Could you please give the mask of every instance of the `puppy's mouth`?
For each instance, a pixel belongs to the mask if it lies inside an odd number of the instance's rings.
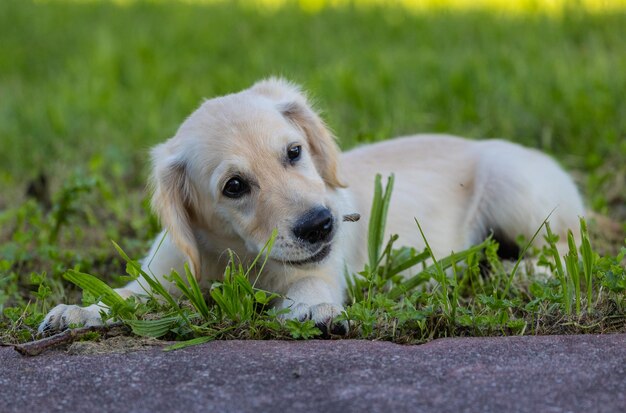
[[[308,264],[317,263],[323,260],[330,254],[331,250],[331,244],[328,244],[323,247],[317,252],[311,256],[302,260],[284,260],[285,263],[294,266],[299,266]]]

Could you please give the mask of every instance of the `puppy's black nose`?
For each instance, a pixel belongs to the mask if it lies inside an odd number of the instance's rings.
[[[332,232],[333,226],[333,217],[331,211],[323,207],[310,210],[303,216],[302,216],[293,229],[294,235],[298,238],[313,244],[327,240]]]

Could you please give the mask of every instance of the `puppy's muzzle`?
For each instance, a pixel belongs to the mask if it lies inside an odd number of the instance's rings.
[[[333,216],[330,210],[324,207],[319,207],[311,210],[304,214],[297,222],[293,229],[293,233],[295,237],[311,244],[315,244],[328,241],[332,237],[333,223]]]

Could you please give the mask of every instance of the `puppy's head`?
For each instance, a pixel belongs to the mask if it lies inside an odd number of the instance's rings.
[[[243,92],[208,100],[184,122],[174,137],[153,149],[153,207],[175,243],[188,258],[195,275],[200,276],[201,260],[200,247],[219,254],[229,247],[239,254],[257,254],[274,231],[278,229],[278,236],[269,258],[294,266],[319,263],[330,253],[334,235],[341,220],[334,200],[337,188],[344,187],[337,175],[338,149],[333,136],[297,87],[280,79],[268,79]]]

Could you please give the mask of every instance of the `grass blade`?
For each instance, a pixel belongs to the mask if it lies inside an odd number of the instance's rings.
[[[568,232],[568,244],[569,250],[565,257],[565,260],[568,278],[573,286],[575,294],[575,301],[576,315],[580,317],[581,305],[581,291],[579,267],[578,266],[579,262],[577,250],[573,235],[570,229]]]
[[[198,282],[195,276],[191,272],[189,266],[185,263],[185,272],[187,280],[191,288],[191,290],[188,297],[192,302],[194,306],[200,313],[204,319],[208,321],[210,317],[210,311],[207,303],[202,292]]]
[[[257,255],[253,261],[248,267],[247,271],[245,273],[245,277],[248,277],[250,272],[252,268],[256,266],[256,264],[262,255],[264,259],[260,269],[257,275],[257,279],[262,272],[269,258],[272,249],[278,234],[278,230],[274,229],[270,237],[261,250]],[[256,285],[256,279],[254,283]]]
[[[558,241],[558,237],[552,231],[548,221],[544,221],[546,232],[545,238],[548,244],[548,252],[554,261],[556,274],[561,284],[563,299],[563,304],[567,315],[571,314],[571,301],[570,290],[568,287],[568,282],[556,244]]]
[[[124,299],[108,285],[94,276],[74,270],[69,270],[64,274],[64,278],[96,297],[98,297],[103,303],[109,307],[117,307],[119,309],[128,309],[130,308]]]
[[[159,338],[165,335],[181,321],[181,317],[175,316],[177,317],[166,317],[154,320],[125,320],[126,324],[129,324],[134,334],[145,337]]]
[[[164,351],[172,351],[182,349],[188,347],[205,343],[211,341],[216,338],[212,336],[201,336],[192,339],[180,342],[164,348]]]
[[[385,230],[387,214],[395,178],[393,174],[388,177],[387,184],[383,193],[381,179],[381,175],[377,174],[375,180],[374,196],[371,211],[368,229],[368,254],[370,270],[375,271],[379,263]]]
[[[507,280],[507,284],[501,297],[503,299],[508,295],[513,279],[516,274],[519,267],[528,250],[535,240],[541,231],[541,230],[545,225],[547,232],[549,225],[548,220],[555,210],[553,209],[535,232],[531,238],[526,244],[524,248],[520,252],[519,256]],[[553,251],[556,251],[556,255],[558,258],[558,251],[555,246]],[[560,260],[558,265],[561,266]]]
[[[390,277],[408,269],[425,261],[430,257],[430,253],[427,251],[423,251],[423,252],[405,261],[390,269],[388,275]]]
[[[593,277],[593,269],[595,262],[595,256],[592,249],[587,228],[586,221],[581,216],[580,221],[581,246],[580,248],[583,265],[583,270],[587,291],[587,312],[592,312],[592,299]]]
[[[476,254],[485,249],[488,244],[492,242],[490,237],[480,244],[473,246],[468,249],[451,255],[441,259],[438,262],[438,267],[433,263],[418,274],[404,281],[389,292],[389,299],[396,299],[402,295],[410,291],[418,285],[431,278],[431,274],[439,268],[440,270],[444,271],[451,267],[455,262],[458,263],[466,259],[471,255]]]
[[[146,273],[137,262],[131,259],[130,258],[115,241],[111,241],[117,251],[127,263],[137,274],[141,274],[143,278],[150,287],[151,291],[146,291],[148,294],[155,293],[162,297],[164,299],[174,308],[180,311],[178,304],[176,301],[163,285],[159,282],[152,276]]]

